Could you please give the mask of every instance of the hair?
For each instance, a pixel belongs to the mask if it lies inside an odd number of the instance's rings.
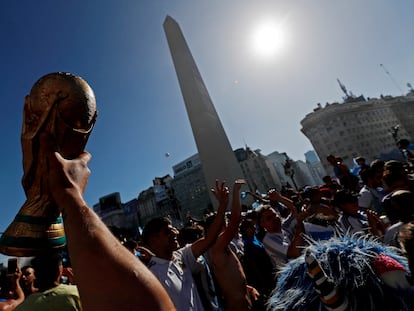
[[[162,228],[167,227],[167,226],[172,224],[171,220],[169,218],[165,217],[158,217],[149,221],[145,226],[142,233],[142,240],[145,245],[148,245],[149,241],[149,240],[154,234],[159,233]]]
[[[336,192],[335,191],[333,202],[332,200],[332,204],[336,207],[340,208],[343,204],[348,203],[354,203],[358,201],[358,197],[350,192],[349,190],[340,190]]]
[[[26,265],[24,266],[20,269],[22,272],[29,268],[35,269],[34,268],[32,265]]]
[[[262,228],[261,221],[262,223],[262,217],[264,213],[265,212],[272,209],[274,210],[274,209],[271,205],[265,204],[267,205],[262,205],[257,211],[257,219],[259,227]],[[278,213],[277,210],[276,212]]]
[[[403,223],[407,223],[414,220],[414,195],[411,191],[405,190],[396,190],[389,196],[384,200],[384,207],[388,217],[391,221],[395,221],[399,220],[403,222]]]
[[[360,156],[359,156],[355,158],[356,163],[357,162],[361,161],[365,162],[366,160],[364,157]]]
[[[328,181],[332,181],[332,177],[329,175],[327,175],[322,178],[323,182],[327,183]]]
[[[35,283],[39,288],[42,291],[49,288],[54,287],[57,280],[61,272],[61,269],[63,258],[60,252],[51,251],[37,256],[31,261],[31,263],[36,274],[36,279]]]
[[[257,221],[258,217],[258,214],[256,210],[251,210],[247,211],[247,212],[245,216],[246,219],[249,219]]]
[[[397,142],[397,146],[400,148],[406,148],[410,143],[408,139],[401,139]]]
[[[182,245],[190,244],[201,238],[203,235],[203,227],[199,225],[194,226],[196,227],[190,227],[188,226],[183,228],[179,230],[178,241],[179,239],[179,244]]]
[[[309,198],[307,199],[312,199],[315,195],[320,194],[320,190],[319,187],[315,186],[307,186],[302,192],[301,194],[303,199]]]
[[[363,184],[367,184],[369,178],[373,178],[378,171],[372,168],[373,167],[369,167],[364,169],[359,172],[360,177],[363,183]]]
[[[374,160],[370,163],[370,167],[375,170],[382,171],[384,167],[385,163],[386,162],[380,159],[376,159]]]
[[[403,163],[399,161],[392,160],[387,162],[386,162],[384,166],[383,178],[384,182],[388,187],[392,187],[397,181],[402,180],[406,180],[408,177]]]
[[[336,156],[332,155],[334,154],[330,154],[326,156],[326,160],[329,162],[331,162],[331,160],[334,160],[336,163]]]
[[[254,232],[256,228],[254,221],[251,219],[243,219],[240,224],[240,228],[239,229],[240,233],[244,239],[245,238],[248,237],[247,231],[249,228],[253,228]]]

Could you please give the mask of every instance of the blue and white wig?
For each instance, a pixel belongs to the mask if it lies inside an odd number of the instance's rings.
[[[300,257],[287,263],[278,275],[277,285],[268,302],[268,310],[275,311],[293,310],[297,311],[322,310],[347,311],[362,310],[385,310],[389,311],[414,310],[414,306],[409,304],[413,302],[413,288],[409,282],[409,270],[406,258],[399,254],[398,249],[388,247],[381,243],[366,237],[348,236],[342,236],[323,241],[309,241],[310,245]]]

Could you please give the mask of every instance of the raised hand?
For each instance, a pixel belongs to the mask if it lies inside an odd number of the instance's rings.
[[[269,201],[274,202],[279,202],[281,200],[281,196],[279,192],[275,189],[270,189],[267,194],[267,195],[269,199]]]
[[[373,211],[368,209],[367,208],[366,213],[368,219],[368,223],[371,229],[371,232],[375,235],[380,236],[384,235],[387,228],[387,224],[384,223],[375,211]]]
[[[244,184],[246,184],[246,180],[244,179],[236,179],[234,183],[233,192],[239,191]]]
[[[54,152],[53,147],[54,144],[52,138],[46,134],[41,134],[41,147],[46,155],[49,168],[49,174],[48,178],[53,197],[58,205],[59,210],[63,208],[68,197],[76,196],[76,197],[81,198],[86,186],[88,179],[90,175],[90,171],[87,165],[91,158],[91,155],[87,152],[83,152],[78,158],[71,160],[64,159],[58,152]]]
[[[223,205],[227,207],[229,200],[229,190],[227,186],[225,186],[225,181],[219,182],[217,179],[215,182],[215,189],[212,188],[211,191],[219,202],[220,206],[224,206]]]

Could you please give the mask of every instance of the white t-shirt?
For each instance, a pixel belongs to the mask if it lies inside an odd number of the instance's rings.
[[[387,245],[394,246],[399,248],[400,246],[398,240],[398,235],[403,224],[402,222],[398,222],[392,225],[387,228],[383,238],[383,243]]]
[[[267,232],[264,237],[262,242],[265,249],[268,254],[271,258],[276,269],[278,269],[282,266],[287,262],[287,252],[291,242],[288,236],[285,232],[281,233],[273,233]]]
[[[338,222],[341,228],[344,232],[345,233],[349,235],[352,235],[356,233],[366,234],[370,231],[368,231],[369,224],[368,226],[368,221],[365,219],[360,218],[346,215],[343,214],[339,217]]]
[[[360,191],[358,201],[358,205],[363,208],[367,208],[377,212],[377,213],[382,214],[383,212],[383,208],[381,203],[384,196],[382,192],[375,189],[371,189],[365,185],[364,186]]]
[[[305,234],[310,237],[314,240],[316,241],[321,240],[327,240],[334,236],[335,232],[335,228],[331,225],[325,226],[304,221]]]
[[[196,267],[196,259],[192,253],[191,244],[189,244],[173,253],[173,260],[168,260],[156,257],[152,257],[148,265],[148,267],[158,279],[166,290],[178,311],[204,311],[195,283],[192,276],[192,269]]]

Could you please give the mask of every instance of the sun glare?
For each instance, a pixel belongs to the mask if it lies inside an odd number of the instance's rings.
[[[274,22],[269,21],[263,23],[259,25],[253,30],[252,39],[252,46],[255,51],[258,55],[263,56],[270,57],[281,51],[285,44],[285,34],[282,28]]]

